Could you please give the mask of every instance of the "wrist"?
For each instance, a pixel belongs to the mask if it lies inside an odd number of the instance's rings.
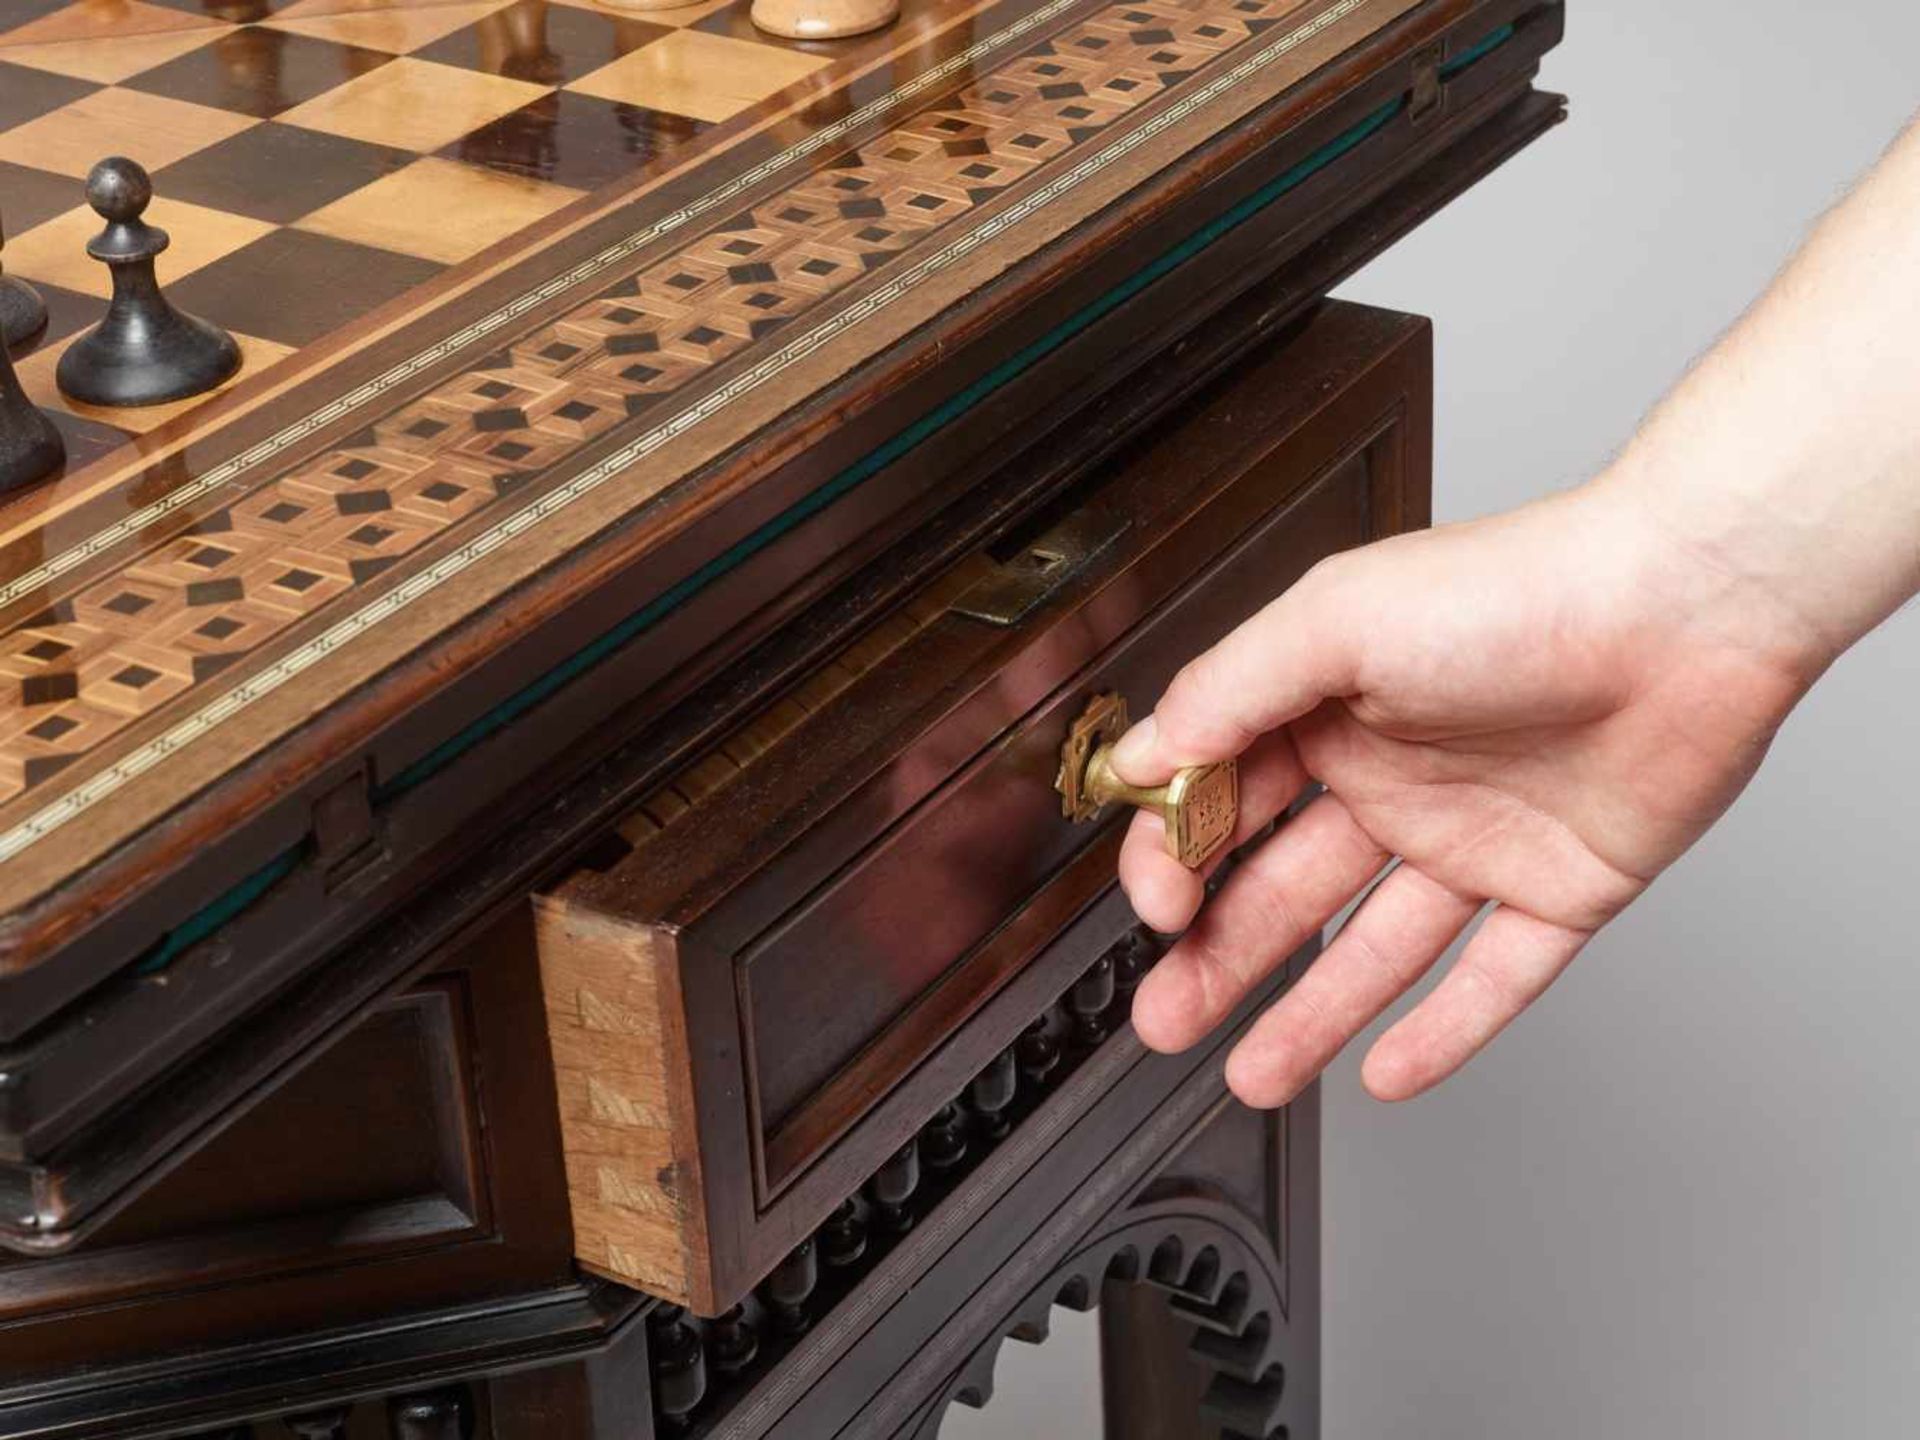
[[[1835,587],[1816,558],[1822,546],[1813,526],[1767,502],[1767,490],[1698,483],[1697,471],[1681,470],[1638,442],[1582,490],[1609,517],[1620,559],[1616,583],[1637,597],[1633,607],[1689,649],[1735,654],[1776,673],[1796,694],[1807,687],[1878,618],[1864,619],[1857,597]]]

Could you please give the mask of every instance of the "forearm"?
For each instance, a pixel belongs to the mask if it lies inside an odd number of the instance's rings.
[[[1776,632],[1811,676],[1920,588],[1920,124],[1905,132],[1857,190],[1821,222],[1808,242],[1756,305],[1680,384],[1593,489],[1628,499],[1703,567],[1718,571],[1733,607],[1745,607],[1756,631]]]

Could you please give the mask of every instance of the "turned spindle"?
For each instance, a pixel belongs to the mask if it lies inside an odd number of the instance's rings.
[[[867,1252],[867,1225],[866,1218],[857,1200],[851,1198],[842,1203],[822,1225],[817,1235],[819,1253],[824,1263],[831,1268],[840,1269],[856,1264]]]
[[[284,1422],[289,1430],[301,1440],[346,1440],[351,1413],[350,1407],[337,1406],[289,1417]]]
[[[817,1251],[809,1238],[793,1249],[768,1276],[761,1289],[761,1294],[780,1329],[789,1336],[803,1333],[812,1323],[806,1306],[817,1286],[818,1276]]]
[[[1158,958],[1158,948],[1149,932],[1140,927],[1130,932],[1108,952],[1112,965],[1116,995],[1130,1007],[1132,995]]]
[[[708,1323],[706,1336],[707,1350],[711,1368],[721,1376],[733,1377],[745,1370],[757,1356],[759,1348],[758,1334],[743,1305],[736,1305]]]
[[[1005,1136],[1011,1127],[1006,1112],[1017,1096],[1018,1075],[1015,1051],[1010,1048],[999,1053],[969,1084],[968,1101],[976,1116],[979,1132],[990,1141],[997,1141]]]
[[[1102,1043],[1111,1032],[1105,1014],[1115,995],[1114,966],[1111,957],[1103,955],[1075,983],[1068,994],[1066,1004],[1072,1019],[1072,1034],[1075,1045],[1089,1051]]]
[[[393,1440],[467,1440],[472,1422],[471,1404],[463,1386],[397,1396],[389,1404],[389,1426]]]
[[[881,1228],[895,1234],[902,1234],[911,1229],[914,1219],[910,1205],[919,1183],[919,1158],[917,1142],[911,1139],[876,1171],[869,1183],[869,1193],[874,1203],[876,1220]]]
[[[1031,1086],[1038,1088],[1045,1085],[1058,1067],[1061,1056],[1059,1041],[1054,1034],[1048,1016],[1042,1016],[1027,1027],[1016,1043],[1016,1056],[1021,1075]]]
[[[686,1322],[685,1313],[679,1306],[659,1306],[648,1316],[648,1351],[655,1409],[662,1420],[675,1429],[687,1423],[706,1395],[707,1381],[704,1343],[696,1330]]]
[[[965,1161],[968,1149],[965,1116],[959,1106],[950,1102],[941,1109],[921,1132],[921,1153],[924,1164],[929,1171],[938,1174],[955,1169]]]

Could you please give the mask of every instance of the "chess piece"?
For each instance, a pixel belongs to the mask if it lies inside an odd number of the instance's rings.
[[[20,384],[4,345],[0,345],[0,495],[32,484],[57,472],[65,462],[65,445],[58,431],[28,398]]]
[[[754,0],[750,14],[752,21],[758,28],[784,38],[809,41],[835,39],[861,34],[884,27],[897,19],[900,12],[899,0]]]
[[[24,281],[4,274],[4,261],[0,258],[0,346],[11,349],[21,349],[45,328],[49,317],[42,296]],[[4,222],[0,220],[0,251],[5,250]]]
[[[213,388],[237,371],[242,357],[233,338],[220,328],[174,309],[161,293],[155,275],[155,260],[171,242],[166,232],[140,219],[153,197],[147,172],[132,160],[113,156],[94,166],[85,188],[89,203],[107,223],[105,229],[88,244],[88,253],[110,267],[114,291],[105,320],[63,352],[55,373],[60,390],[76,400],[102,406],[144,406],[185,398]]]

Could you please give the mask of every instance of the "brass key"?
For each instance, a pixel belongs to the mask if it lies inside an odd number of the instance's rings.
[[[1237,763],[1231,760],[1180,769],[1164,787],[1144,788],[1128,785],[1111,768],[1111,749],[1130,724],[1124,697],[1112,692],[1096,696],[1071,727],[1062,749],[1056,788],[1062,796],[1064,816],[1077,823],[1094,820],[1108,805],[1118,800],[1159,814],[1165,826],[1167,852],[1186,868],[1199,869],[1231,838],[1237,821]]]

